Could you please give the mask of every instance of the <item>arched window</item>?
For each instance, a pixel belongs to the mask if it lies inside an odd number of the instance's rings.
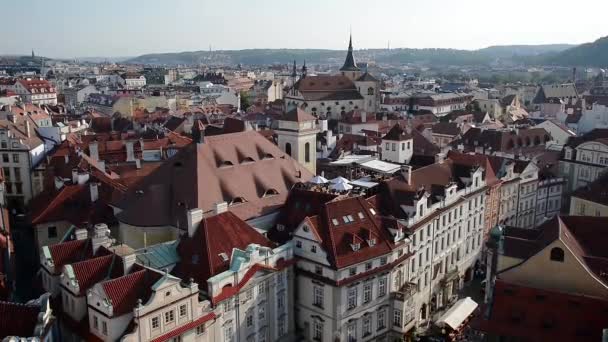
[[[557,247],[556,247],[552,249],[550,253],[550,258],[552,261],[563,262],[564,260],[564,252],[561,248]]]
[[[374,91],[373,87],[369,87],[367,92],[369,96],[370,95],[374,95]]]
[[[291,145],[290,143],[286,143],[285,146],[285,153],[287,153],[290,157],[291,155]]]
[[[306,143],[305,144],[305,162],[310,162],[310,143],[308,142]]]

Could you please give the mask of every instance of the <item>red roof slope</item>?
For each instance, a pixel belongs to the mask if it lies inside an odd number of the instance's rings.
[[[493,335],[512,337],[528,341],[600,341],[602,336],[602,329],[608,327],[608,302],[599,299],[531,288],[508,283],[497,279],[494,289],[494,295],[489,309],[490,315],[488,319],[481,317],[475,320],[473,325],[476,329],[487,332]]]
[[[328,258],[333,267],[338,269],[346,267],[389,253],[393,247],[392,239],[382,220],[371,212],[372,206],[361,196],[342,199],[339,198],[325,204],[321,214],[310,218],[311,227],[314,233],[321,237],[324,250],[328,253]],[[345,223],[344,217],[352,218],[352,222]],[[359,244],[359,250],[353,250],[353,244]],[[369,242],[375,239],[375,243]]]
[[[178,251],[181,261],[173,272],[183,279],[193,278],[199,285],[204,286],[209,278],[228,269],[233,249],[237,248],[244,250],[250,243],[268,247],[274,246],[270,241],[245,222],[237,217],[234,213],[228,211],[211,217],[205,218],[192,238],[182,238],[178,247]],[[224,252],[227,258],[223,259],[220,255]]]
[[[113,316],[117,317],[132,311],[140,298],[145,303],[149,298],[152,291],[151,287],[163,276],[159,273],[148,269],[143,269],[127,275],[111,280],[102,283],[103,290],[111,301],[113,308]]]
[[[28,337],[32,337],[37,323],[38,315],[41,309],[40,305],[27,305],[10,302],[0,301],[0,340],[8,336]]]
[[[116,216],[120,221],[137,226],[149,226],[174,225],[178,222],[185,226],[185,208],[201,208],[205,212],[210,212],[216,203],[225,201],[232,204],[229,209],[242,219],[246,220],[272,211],[283,205],[292,186],[299,182],[305,182],[312,178],[312,174],[261,135],[254,131],[206,137],[203,144],[192,144],[183,149],[130,189],[116,205],[124,210]]]
[[[91,288],[92,286],[106,278],[114,276],[115,277],[121,275],[123,269],[121,259],[114,254],[110,254],[99,257],[90,259],[84,261],[71,264],[73,270],[80,289],[80,295],[84,295],[87,289]]]

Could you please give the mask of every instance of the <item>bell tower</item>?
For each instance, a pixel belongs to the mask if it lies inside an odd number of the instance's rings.
[[[316,123],[316,118],[302,109],[295,107],[290,110],[281,117],[278,121],[278,127],[275,131],[279,148],[294,159],[300,164],[305,167],[312,173],[316,175],[316,144],[318,129]]]
[[[347,77],[353,81],[357,80],[361,75],[361,69],[357,65],[354,57],[353,50],[352,37],[351,33],[349,41],[349,45],[347,55],[343,66],[340,70],[342,75]]]

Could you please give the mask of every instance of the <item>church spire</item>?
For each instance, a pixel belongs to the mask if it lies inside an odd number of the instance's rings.
[[[349,40],[349,45],[347,54],[345,62],[343,66],[340,70],[341,71],[360,71],[360,70],[357,66],[353,53],[352,37],[351,33]]]
[[[305,62],[305,59],[301,70],[301,75],[302,73],[301,77],[304,78],[306,76],[307,72],[306,60]]]

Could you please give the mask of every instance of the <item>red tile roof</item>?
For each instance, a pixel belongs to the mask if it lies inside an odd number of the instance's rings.
[[[310,121],[314,121],[317,119],[316,118],[307,112],[298,107],[292,109],[284,114],[279,120],[286,121],[301,122]]]
[[[406,131],[407,130],[400,125],[401,124],[395,124],[389,131],[382,139],[384,140],[399,141],[403,141],[407,140],[412,139],[412,135]]]
[[[200,208],[205,212],[211,212],[216,203],[225,201],[232,204],[229,209],[239,217],[245,220],[271,212],[283,205],[292,186],[299,182],[305,182],[312,178],[312,174],[302,166],[261,135],[254,131],[206,137],[203,144],[194,143],[181,150],[174,156],[129,190],[121,200],[114,204],[124,210],[116,217],[122,222],[138,226],[174,225],[181,220],[185,227],[184,214],[186,208]]]
[[[151,288],[163,275],[149,269],[143,269],[127,275],[111,280],[103,282],[102,285],[103,289],[110,300],[113,307],[113,317],[117,317],[132,311],[140,298],[145,304],[152,292]]]
[[[106,255],[71,264],[76,280],[77,280],[80,291],[79,295],[84,295],[89,288],[102,281],[103,279],[115,277],[121,275],[123,268],[122,260],[114,254]]]
[[[273,243],[230,211],[204,218],[193,237],[182,238],[178,246],[178,251],[181,260],[174,271],[180,278],[185,279],[193,278],[201,286],[207,283],[207,279],[228,269],[233,249],[237,248],[243,250],[250,244],[256,244],[272,248]],[[220,256],[223,252],[227,258],[225,260]]]
[[[35,328],[38,320],[38,316],[41,311],[41,307],[38,305],[23,304],[10,302],[0,301],[0,339],[3,339],[8,336],[27,337],[33,337]]]
[[[510,337],[528,341],[569,341],[600,341],[602,336],[602,330],[608,327],[608,302],[597,298],[574,295],[526,287],[505,282],[499,279],[495,283],[492,301],[489,307],[489,318],[480,316],[473,321],[473,327],[492,335]]]
[[[48,247],[53,261],[55,270],[59,274],[65,264],[72,263],[92,257],[92,247],[88,239],[83,240],[74,240],[53,245]]]
[[[394,244],[385,221],[371,212],[372,206],[362,197],[339,198],[324,204],[320,215],[311,218],[311,223],[317,223],[310,229],[322,239],[321,243],[328,256],[329,261],[334,268],[339,269],[368,260],[372,258],[387,254],[392,250]],[[350,217],[354,220],[345,224],[344,217]],[[359,250],[353,250],[352,244],[359,244]],[[375,243],[369,244],[373,238]],[[358,215],[362,213],[363,219]],[[337,221],[338,225],[333,221]]]

